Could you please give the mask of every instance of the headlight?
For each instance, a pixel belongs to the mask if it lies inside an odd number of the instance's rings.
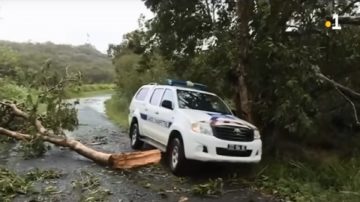
[[[254,132],[254,139],[260,139],[261,138],[259,130],[255,129]]]
[[[208,135],[212,135],[212,129],[209,123],[203,122],[195,122],[197,123],[193,123],[191,126],[192,131],[194,131],[194,132]]]

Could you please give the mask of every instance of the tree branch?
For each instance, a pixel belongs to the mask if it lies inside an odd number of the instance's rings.
[[[357,92],[337,82],[329,78],[323,74],[321,73],[317,73],[317,76],[321,79],[325,81],[326,81],[331,84],[336,88],[340,89],[344,94],[347,94],[347,96],[357,100],[360,100],[360,93]]]
[[[339,93],[340,94],[351,104],[353,111],[355,120],[357,125],[360,125],[360,124],[357,113],[356,107],[354,103],[353,103],[351,99],[350,99],[340,90],[336,87],[335,88]]]
[[[6,129],[2,127],[0,127],[0,134],[19,140],[23,141],[31,139],[31,136],[27,134],[24,134],[17,132]]]
[[[2,102],[0,102],[0,105],[6,106],[6,107],[10,108],[15,116],[21,117],[25,119],[29,119],[30,117],[30,115],[25,112],[24,112],[18,108],[16,104],[12,103]],[[43,135],[48,135],[49,133],[49,131],[44,127],[43,126],[41,122],[37,119],[36,118],[34,124],[37,129],[38,132]]]

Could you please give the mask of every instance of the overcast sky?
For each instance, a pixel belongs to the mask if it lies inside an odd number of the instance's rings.
[[[122,36],[138,27],[138,21],[140,14],[144,14],[148,18],[152,17],[151,13],[145,6],[141,0],[0,0],[0,40],[7,40],[21,42],[43,42],[50,41],[56,43],[78,45],[86,43],[88,39],[99,51],[106,52],[109,43],[119,44],[122,40]]]

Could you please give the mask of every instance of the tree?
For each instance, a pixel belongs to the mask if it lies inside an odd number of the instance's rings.
[[[250,28],[249,24],[253,15],[254,9],[254,2],[251,0],[246,0],[244,1],[237,1],[237,15],[239,36],[238,39],[239,61],[236,69],[238,82],[237,93],[239,97],[236,101],[237,105],[237,111],[241,111],[245,113],[244,118],[249,121],[252,122],[251,98],[250,98],[248,86],[246,79],[247,70],[248,66],[247,62],[249,57],[250,41]]]
[[[12,49],[11,48],[6,46],[0,45],[0,78],[9,77],[15,77],[16,75],[16,68],[18,64],[19,57],[17,53]]]
[[[79,141],[67,138],[64,130],[73,131],[78,124],[77,117],[77,112],[73,104],[64,101],[65,88],[71,85],[75,85],[81,78],[81,74],[70,74],[66,68],[64,77],[51,70],[50,63],[47,63],[37,75],[36,79],[32,81],[32,87],[38,91],[37,96],[32,95],[31,92],[27,95],[25,102],[21,103],[6,100],[0,101],[0,135],[10,137],[22,141],[25,147],[27,156],[31,157],[40,155],[47,151],[44,142],[48,142],[61,147],[67,147],[83,156],[96,162],[116,168],[129,168],[151,163],[159,162],[161,157],[159,150],[154,150],[143,152],[139,152],[116,154],[111,154],[98,151],[86,146]],[[46,112],[39,113],[39,105],[46,105]]]
[[[267,137],[277,137],[271,134],[289,134],[304,141],[312,141],[311,136],[326,131],[327,136],[321,136],[320,141],[332,139],[335,134],[333,128],[329,128],[336,116],[343,117],[339,120],[350,120],[344,116],[351,113],[340,113],[345,110],[352,112],[352,107],[344,97],[335,90],[330,82],[320,75],[331,78],[355,90],[360,90],[356,77],[358,71],[356,67],[360,61],[358,43],[360,37],[357,27],[343,25],[343,29],[338,32],[325,28],[323,23],[335,12],[348,15],[353,15],[357,8],[356,1],[338,1],[334,4],[327,1],[313,1],[247,0],[243,1],[225,0],[194,0],[171,1],[144,0],[146,6],[155,13],[155,17],[147,23],[147,33],[152,40],[152,45],[150,49],[157,50],[169,61],[170,66],[168,70],[182,78],[199,81],[210,85],[211,89],[229,98],[233,98],[239,112],[244,112],[247,119],[251,120],[267,132]],[[337,112],[333,113],[335,108]]]

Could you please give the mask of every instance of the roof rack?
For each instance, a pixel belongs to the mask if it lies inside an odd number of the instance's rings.
[[[190,81],[177,80],[167,79],[166,82],[167,80],[167,85],[174,86],[178,86],[183,87],[192,88],[205,91],[208,89],[208,86],[207,86],[203,84],[198,83],[194,83]]]
[[[155,82],[151,82],[153,83],[149,83],[148,85],[159,85]]]

